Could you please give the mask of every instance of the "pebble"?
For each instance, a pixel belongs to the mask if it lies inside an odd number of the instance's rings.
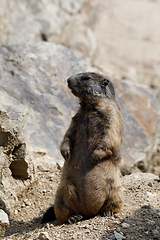
[[[49,230],[50,230],[50,226],[48,222],[45,227]]]
[[[31,203],[29,199],[24,199],[24,201],[23,201],[26,207],[27,206],[31,206]]]
[[[116,239],[117,240],[121,240],[126,238],[121,234],[115,231],[114,230],[114,235]]]
[[[88,228],[87,227],[86,225],[82,225],[78,227],[84,228]]]
[[[152,229],[152,232],[154,236],[154,237],[158,239],[159,236],[160,238],[160,232],[158,230],[154,229],[153,231]]]
[[[126,223],[122,223],[122,227],[126,228],[130,227],[130,225]]]
[[[152,187],[153,186],[151,182],[150,183],[149,181],[148,186]]]
[[[149,231],[144,232],[148,235],[149,235]]]
[[[151,225],[155,225],[155,221],[148,220],[150,221],[147,222]]]
[[[50,240],[49,236],[47,232],[41,232],[38,237],[38,239],[43,240]]]
[[[97,230],[98,228],[97,227],[93,227],[93,230]]]
[[[15,213],[16,216],[18,214],[18,210],[15,210],[14,214]]]
[[[134,179],[138,179],[139,178],[136,174],[136,176],[134,176]]]
[[[156,197],[156,193],[154,193],[154,194],[150,192],[146,192],[144,195],[148,197],[152,197],[150,198]]]

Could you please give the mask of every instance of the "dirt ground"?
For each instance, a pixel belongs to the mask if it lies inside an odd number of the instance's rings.
[[[160,239],[160,181],[158,176],[150,173],[134,173],[130,175],[127,175],[121,178],[122,184],[124,188],[125,198],[125,203],[122,212],[109,217],[105,217],[97,216],[91,219],[81,221],[74,224],[67,224],[59,225],[57,220],[41,226],[41,217],[47,208],[52,205],[57,187],[59,183],[61,172],[57,166],[56,166],[51,169],[46,169],[38,168],[38,177],[27,190],[20,195],[16,206],[10,216],[10,226],[6,232],[4,240],[14,240],[57,239],[94,239],[98,240],[107,239],[149,239],[147,240],[156,239]],[[42,238],[42,231],[47,238]]]

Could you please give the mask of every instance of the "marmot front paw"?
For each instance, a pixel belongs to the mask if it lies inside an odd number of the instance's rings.
[[[90,161],[94,164],[99,162],[100,161],[104,158],[109,158],[107,159],[111,158],[112,154],[112,151],[108,149],[105,150],[105,151],[102,149],[95,149],[91,155]]]
[[[66,161],[69,160],[70,160],[71,153],[70,150],[69,144],[66,142],[65,142],[61,144],[60,150],[62,155]]]

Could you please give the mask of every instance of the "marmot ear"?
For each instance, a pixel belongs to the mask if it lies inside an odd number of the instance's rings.
[[[101,87],[107,86],[109,82],[109,79],[108,78],[104,78],[102,81],[101,85],[103,86]]]

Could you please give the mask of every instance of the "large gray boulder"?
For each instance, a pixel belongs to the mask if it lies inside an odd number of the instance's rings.
[[[62,46],[49,43],[39,43],[32,45],[18,45],[4,46],[0,48],[0,100],[2,104],[14,105],[27,108],[29,113],[26,131],[30,138],[32,147],[38,147],[45,150],[48,155],[62,159],[59,149],[60,143],[66,130],[68,127],[72,117],[77,110],[78,103],[78,99],[73,96],[67,86],[66,79],[72,74],[89,70],[89,68],[83,60],[76,58],[70,50]],[[156,152],[159,135],[160,102],[157,91],[139,85],[135,85],[128,81],[111,79],[116,87],[117,98],[121,108],[125,123],[124,134],[121,150],[124,163],[123,173],[128,173],[135,171],[147,171],[151,162],[152,156]]]
[[[33,43],[45,41],[56,43],[64,45],[86,61],[111,75],[121,79],[123,78],[146,84],[153,87],[159,87],[159,59],[160,49],[159,45],[160,37],[160,33],[156,30],[159,28],[160,16],[159,12],[160,6],[160,1],[152,0],[145,0],[145,5],[143,1],[131,1],[123,6],[122,1],[86,0],[37,0],[0,0],[0,44],[27,43]]]
[[[33,147],[38,147],[47,150],[48,155],[60,157],[59,148],[60,143],[63,137],[64,133],[68,126],[71,118],[75,111],[77,102],[75,101],[66,84],[66,78],[75,73],[79,72],[86,71],[87,67],[84,61],[76,58],[71,51],[62,46],[49,43],[40,43],[31,46],[23,45],[4,46],[0,48],[0,102],[4,104],[13,105],[21,107],[25,106],[28,110],[29,114],[26,131],[30,138],[31,143]]]
[[[136,85],[129,81],[118,80],[116,79],[111,79],[116,88],[116,93],[117,97],[124,119],[124,134],[121,149],[124,164],[123,169],[124,173],[130,173],[135,171],[139,171],[146,172],[149,168],[152,163],[152,158],[156,153],[158,149],[158,144],[160,137],[160,98],[157,91],[141,85]]]

